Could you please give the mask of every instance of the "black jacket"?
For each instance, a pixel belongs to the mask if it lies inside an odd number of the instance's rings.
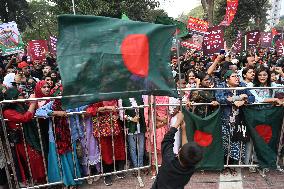
[[[173,151],[174,141],[174,137],[177,130],[176,128],[172,127],[164,137],[163,141],[162,142],[162,159],[163,159],[161,167],[154,183],[152,187],[152,189],[183,189],[184,187],[189,181],[194,172],[195,168],[193,166],[189,167],[182,167],[178,159],[175,155]]]

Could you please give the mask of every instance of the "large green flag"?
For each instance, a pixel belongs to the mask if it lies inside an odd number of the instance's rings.
[[[63,108],[71,108],[94,102],[105,100],[139,96],[143,94],[161,95],[176,96],[175,85],[169,64],[171,41],[172,35],[175,31],[175,27],[141,22],[103,17],[89,16],[62,15],[58,17],[59,27],[59,37],[57,49],[58,61],[59,68],[63,83]]]
[[[221,130],[220,108],[208,116],[203,118],[196,115],[195,114],[184,109],[183,112],[185,117],[184,117],[186,124],[186,129],[188,141],[195,141],[198,145],[202,147],[204,152],[202,161],[197,165],[197,168],[203,170],[222,170],[224,167],[224,153],[222,149]]]
[[[243,110],[244,112],[246,122],[248,127],[249,133],[253,142],[255,151],[257,156],[257,159],[259,163],[261,168],[276,168],[277,150],[280,137],[284,111],[283,107],[274,107],[262,109],[255,107],[248,107]]]
[[[176,34],[177,32],[177,37],[178,37],[182,38],[188,36],[189,33],[187,28],[185,24],[183,22],[172,19],[174,18],[168,17],[157,17],[155,23],[158,24],[171,25],[175,25],[177,27]]]

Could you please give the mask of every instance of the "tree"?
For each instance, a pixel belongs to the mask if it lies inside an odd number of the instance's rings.
[[[154,22],[157,16],[167,16],[167,14],[164,10],[158,9],[154,9],[160,4],[154,0],[136,0],[138,1],[128,0],[121,1],[113,0],[82,0],[78,1],[75,1],[75,6],[76,14],[81,15],[95,15],[111,17],[120,18],[124,12],[131,20],[139,20],[143,21]],[[57,35],[57,22],[56,15],[65,14],[73,14],[72,1],[70,0],[33,0],[29,2],[28,7],[30,18],[31,23],[26,29],[23,34],[24,41],[28,41],[34,39],[47,39],[51,35]]]
[[[121,15],[124,13],[132,20],[148,21],[151,17],[149,19],[149,11],[154,9],[159,6],[159,2],[156,0],[135,0],[137,1],[129,0],[124,0],[120,1],[114,0],[82,0],[80,1],[75,1],[75,6],[76,14],[89,15],[105,16],[110,17],[121,18]],[[72,13],[72,5],[71,0],[49,0],[56,4],[56,13],[61,14]]]
[[[205,16],[204,20],[207,20],[210,27],[213,25],[214,8],[214,6],[215,0],[201,0],[201,2],[204,12]]]
[[[53,14],[53,11],[54,7],[44,0],[39,0],[41,1],[31,1],[29,4],[29,8],[31,15],[32,13],[31,22],[32,22],[31,26],[27,27],[25,31],[23,33],[23,37],[24,41],[26,41],[38,39],[47,39],[52,35],[56,35],[57,33],[57,28],[56,15]]]
[[[31,15],[29,11],[28,2],[25,0],[12,0],[14,1],[8,0],[0,0],[0,21],[4,23],[15,21],[17,24],[20,31],[24,31],[27,26],[31,25],[31,23],[30,19]]]
[[[155,22],[157,17],[168,17],[168,14],[162,9],[157,9],[153,10],[149,10],[148,12],[147,19],[148,22]]]
[[[279,30],[283,30],[284,26],[284,16],[281,16],[279,22],[275,27],[276,28]]]
[[[225,28],[225,40],[227,41],[227,45],[230,46],[235,39],[237,34],[237,30],[239,30],[244,33],[248,30],[258,29],[259,30],[263,31],[265,30],[265,26],[267,22],[267,17],[266,19],[268,9],[270,8],[269,0],[239,0],[238,9],[233,21],[229,26]],[[217,1],[216,4],[214,14],[214,25],[218,25],[224,18],[226,12],[226,8],[227,4],[226,1]]]
[[[198,18],[203,19],[204,17],[204,11],[201,5],[199,6],[198,6],[191,10],[188,14],[184,14],[180,15],[178,19],[183,22],[186,23],[187,23],[189,16],[191,16],[195,18]]]

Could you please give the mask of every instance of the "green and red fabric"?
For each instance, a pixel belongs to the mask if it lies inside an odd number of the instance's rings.
[[[204,152],[202,161],[197,165],[197,168],[203,170],[222,170],[224,167],[224,153],[222,149],[221,130],[220,108],[211,114],[206,117],[202,118],[187,110],[183,108],[184,117],[186,124],[186,129],[188,141],[193,141],[203,148],[203,152]]]
[[[260,109],[256,107],[248,107],[243,109],[245,117],[245,121],[246,121],[249,132],[254,145],[254,147],[260,167],[265,168],[276,168],[276,162],[278,147],[279,142],[280,138],[282,124],[284,113],[283,107],[269,107]]]
[[[59,68],[63,84],[63,108],[72,108],[98,101],[139,96],[143,94],[176,96],[177,92],[172,90],[176,88],[169,63],[172,35],[175,31],[175,27],[134,21],[94,16],[85,16],[63,15],[58,17],[59,27],[59,35],[57,51]]]
[[[174,18],[168,17],[159,17],[159,15],[156,19],[155,23],[158,24],[171,25],[175,25],[177,27],[176,31],[177,37],[184,38],[182,37],[187,37],[189,33],[187,28],[186,24],[183,23],[183,22],[172,19]]]
[[[282,33],[280,33],[274,28],[273,27],[271,32],[272,34],[272,47],[274,47],[275,46],[277,41],[280,40],[281,36],[279,35]]]

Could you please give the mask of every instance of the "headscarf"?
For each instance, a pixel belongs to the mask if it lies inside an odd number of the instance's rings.
[[[51,94],[45,95],[42,93],[41,89],[45,84],[49,84],[44,80],[42,80],[38,82],[35,87],[35,97],[38,98],[47,97],[51,96]],[[45,100],[41,101],[38,101],[38,107],[41,107],[49,102],[49,100]]]
[[[35,87],[35,97],[38,98],[47,97],[51,95],[44,95],[41,90],[41,89],[45,84],[49,84],[44,80],[42,80],[38,82]]]
[[[20,91],[16,90],[18,89],[14,87],[10,88],[8,88],[4,94],[4,99],[7,100],[14,100],[18,99],[19,95],[20,95]]]
[[[31,120],[31,121],[24,123],[22,123],[23,130],[26,142],[33,148],[38,151],[41,151],[40,142],[37,128],[35,120]],[[3,97],[7,100],[16,100],[21,93],[17,90],[18,89],[14,87],[12,88],[8,88],[5,93]],[[6,111],[7,109],[11,109],[15,110],[20,113],[23,114],[27,112],[28,108],[25,104],[9,103],[9,105],[5,107]]]

